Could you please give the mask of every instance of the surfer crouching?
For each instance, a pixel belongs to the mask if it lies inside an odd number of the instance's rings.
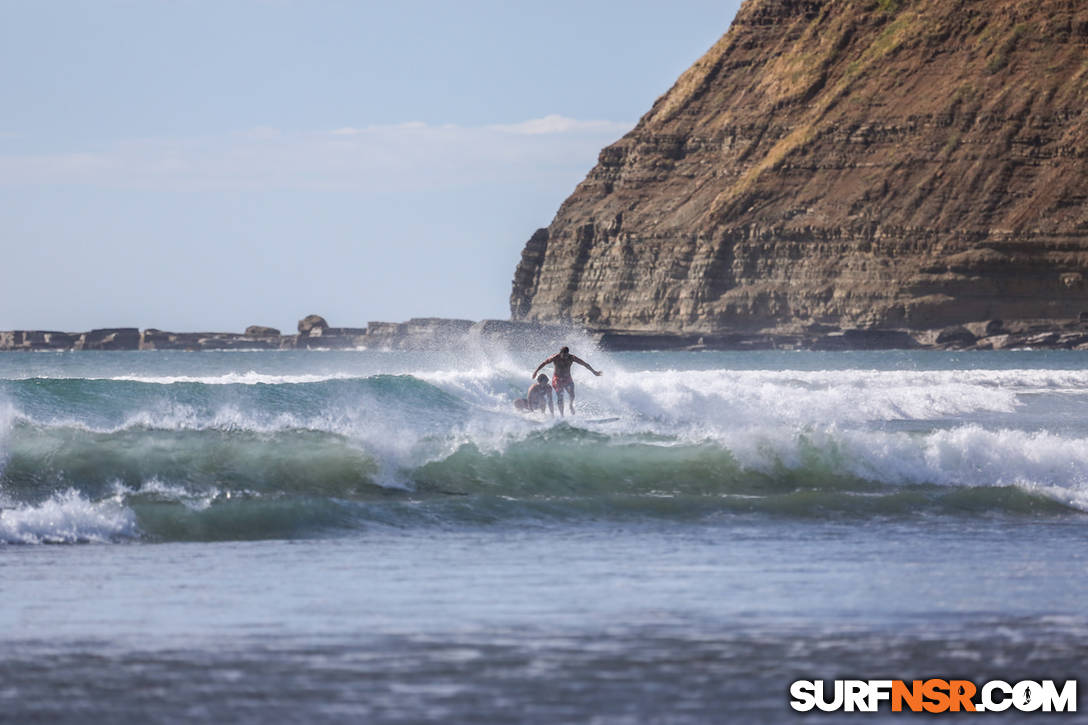
[[[595,375],[600,376],[601,372],[594,369],[590,364],[571,354],[568,346],[563,346],[559,352],[542,362],[534,372],[532,376],[536,377],[540,370],[548,364],[552,364],[554,372],[552,383],[556,393],[560,416],[564,415],[564,391],[570,394],[570,414],[575,415],[574,402],[575,398],[574,387],[571,371],[572,364],[577,363],[585,367]]]
[[[554,416],[554,409],[551,389],[548,384],[547,375],[541,374],[537,377],[537,381],[528,389],[527,397],[516,400],[514,404],[516,409],[527,412],[533,412],[537,410],[543,411],[545,406],[545,400],[550,415]]]

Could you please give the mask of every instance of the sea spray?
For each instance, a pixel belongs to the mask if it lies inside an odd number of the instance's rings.
[[[0,543],[17,544],[50,544],[107,542],[136,537],[139,533],[134,512],[113,497],[92,502],[73,489],[57,493],[36,505],[25,504],[6,507],[0,511]]]

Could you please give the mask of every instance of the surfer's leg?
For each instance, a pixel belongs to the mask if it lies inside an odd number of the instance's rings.
[[[575,415],[575,410],[574,405],[575,397],[574,386],[571,382],[567,387],[568,392],[570,397],[570,403],[569,408],[572,415]]]
[[[556,389],[556,395],[559,411],[561,416],[565,415],[564,414],[564,402],[563,387],[561,386]]]

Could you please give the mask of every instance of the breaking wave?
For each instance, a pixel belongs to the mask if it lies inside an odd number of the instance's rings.
[[[1088,509],[1088,431],[1078,416],[1088,398],[1088,371],[1043,369],[991,370],[616,370],[602,378],[578,377],[578,416],[561,420],[517,415],[509,402],[523,391],[527,372],[510,363],[467,370],[417,370],[409,374],[274,374],[252,371],[205,375],[34,376],[0,380],[0,541],[8,543],[64,543],[136,540],[208,540],[323,536],[381,526],[466,526],[632,517],[695,520],[750,514],[779,516],[1076,515]]]

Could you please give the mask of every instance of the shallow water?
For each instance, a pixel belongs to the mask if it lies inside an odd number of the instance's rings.
[[[866,678],[1073,679],[1087,662],[1088,373],[1081,353],[676,353],[586,354],[605,377],[576,374],[579,417],[562,421],[521,417],[509,405],[546,351],[469,350],[461,356],[370,352],[0,354],[0,587],[0,721],[608,722],[780,722],[800,717],[788,709],[788,686],[794,679]],[[838,718],[903,719],[887,714]]]

